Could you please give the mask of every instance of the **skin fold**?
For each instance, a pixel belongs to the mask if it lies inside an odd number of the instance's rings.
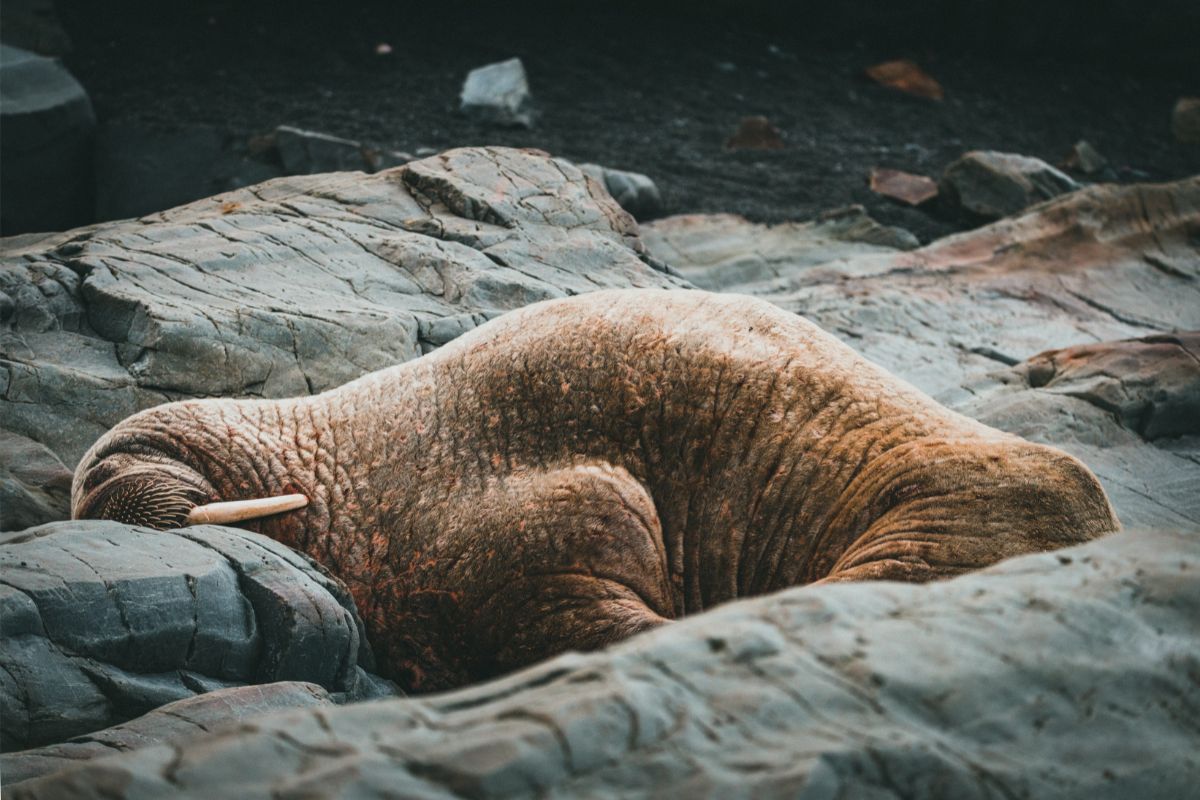
[[[72,508],[75,518],[107,518],[164,529],[181,525],[195,504],[296,493],[309,497],[307,508],[243,524],[315,557],[350,587],[384,672],[410,691],[440,690],[502,673],[568,649],[590,649],[732,599],[802,584],[873,579],[921,581],[954,575],[1018,554],[1081,543],[1119,528],[1097,478],[1074,457],[962,418],[866,360],[810,323],[754,298],[687,291],[609,291],[535,304],[492,321],[421,359],[373,373],[321,395],[272,401],[214,399],[167,403],[123,421],[93,446],[76,471]]]

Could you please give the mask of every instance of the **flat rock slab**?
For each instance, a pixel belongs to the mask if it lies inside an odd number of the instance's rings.
[[[0,755],[0,771],[7,787],[38,776],[52,773],[90,759],[161,743],[171,739],[232,725],[255,716],[277,711],[334,705],[334,701],[323,688],[314,684],[292,681],[221,689],[169,703],[128,722],[57,744],[35,749]]]
[[[278,681],[307,681],[354,699],[392,692],[387,683],[364,672],[374,666],[360,620],[346,587],[304,556],[257,533],[205,525],[164,533],[103,521],[75,521],[50,524],[0,538],[0,612],[4,616],[0,655],[0,713],[3,717],[2,742],[5,751],[57,742],[131,719],[164,704],[229,686]]]
[[[604,288],[680,286],[684,284],[644,261],[636,224],[602,188],[572,165],[533,151],[483,148],[453,151],[370,176],[350,173],[278,179],[142,218],[50,235],[7,238],[0,261],[0,329],[0,428],[49,449],[68,469],[107,428],[140,409],[175,399],[213,395],[275,398],[323,391],[377,369],[416,357],[507,310],[540,300]],[[0,511],[0,529],[29,524],[28,514],[13,520]],[[54,505],[48,520],[67,516],[66,505]],[[40,486],[13,489],[37,494]]]
[[[953,797],[1176,798],[1190,795],[1200,777],[1196,721],[1200,707],[1200,536],[1128,532],[1064,551],[1018,558],[980,573],[928,585],[873,583],[797,589],[724,606],[593,655],[567,655],[499,682],[422,700],[391,700],[257,718],[253,725],[138,750],[24,783],[10,791],[12,798],[189,797],[419,797],[423,798],[576,797]]]
[[[1004,400],[1010,411],[979,405],[977,395],[997,385],[1001,373],[1047,350],[1200,330],[1200,251],[1192,237],[1200,225],[1200,177],[1164,185],[1091,187],[1038,206],[1023,214],[907,252],[822,235],[820,226],[757,226],[727,215],[674,217],[643,226],[643,238],[652,254],[697,284],[757,295],[816,322],[859,352],[952,407],[997,427],[1058,446],[1080,457],[1099,475],[1125,525],[1200,529],[1200,441],[1193,435],[1166,435],[1180,424],[1171,404],[1189,395],[1176,390],[1188,373],[1189,351],[1173,345],[1139,348],[1137,358],[1105,357],[1103,367],[1063,372],[1061,385],[1032,385],[1010,375]],[[1117,413],[1064,393],[1064,385],[1096,384],[1103,370],[1115,371],[1110,390],[1134,392],[1120,402],[1128,411]],[[1156,422],[1142,428],[1141,415]]]

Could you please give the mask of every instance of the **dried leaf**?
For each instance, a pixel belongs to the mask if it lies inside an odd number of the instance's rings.
[[[742,119],[737,130],[725,143],[726,149],[780,149],[784,146],[779,129],[772,125],[765,116],[749,116]]]
[[[878,194],[915,206],[922,204],[936,197],[938,193],[937,183],[928,177],[886,168],[873,168],[870,174],[870,188]]]
[[[866,69],[866,75],[881,85],[896,89],[907,93],[941,101],[944,97],[944,89],[935,79],[909,59],[899,59],[878,64]]]

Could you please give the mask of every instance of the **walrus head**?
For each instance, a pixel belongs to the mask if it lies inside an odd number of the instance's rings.
[[[167,530],[197,524],[228,524],[256,519],[304,507],[309,501],[303,493],[231,499],[193,465],[196,459],[179,440],[164,435],[160,427],[148,431],[138,423],[148,418],[132,418],[103,436],[84,457],[76,472],[72,493],[72,518],[77,519],[104,519],[161,530]]]

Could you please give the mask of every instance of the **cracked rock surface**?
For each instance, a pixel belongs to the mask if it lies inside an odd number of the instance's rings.
[[[182,736],[212,730],[257,715],[276,711],[332,705],[334,701],[324,689],[314,684],[292,681],[227,688],[168,703],[128,722],[75,738],[62,743],[24,751],[0,755],[0,771],[6,784],[10,785],[71,766],[81,761],[136,749]]]
[[[864,355],[955,409],[1005,430],[1060,447],[1083,459],[1099,476],[1125,525],[1200,531],[1200,440],[1195,433],[1195,336],[1178,332],[1200,330],[1200,177],[1168,184],[1132,186],[1094,186],[1042,204],[1022,214],[905,252],[863,239],[857,231],[879,232],[859,222],[850,236],[827,223],[765,227],[724,215],[679,217],[643,225],[643,238],[651,254],[699,285],[761,296],[814,321]],[[1007,371],[1051,348],[1067,348],[1028,373],[1053,375],[1043,382],[1019,380]],[[1002,397],[984,400],[1004,380]]]
[[[345,587],[304,556],[259,534],[214,526],[197,526],[165,534],[105,521],[71,521],[47,525],[0,537],[0,612],[4,617],[0,657],[0,731],[4,751],[54,743],[131,719],[164,704],[225,687],[280,681],[306,681],[350,699],[391,694],[388,683],[365,672],[374,665],[358,614]]]
[[[12,798],[150,797],[531,797],[997,797],[1166,798],[1187,796],[1200,778],[1196,720],[1200,710],[1200,537],[1162,533],[1123,533],[1060,552],[1022,557],[972,575],[926,585],[872,583],[796,589],[728,605],[590,655],[568,655],[500,681],[435,697],[384,701],[260,717],[252,725],[145,748],[13,786]]]
[[[682,286],[644,261],[636,224],[595,181],[570,164],[533,151],[498,148],[457,150],[369,176],[347,173],[278,179],[138,219],[50,234],[3,239],[0,316],[0,429],[43,447],[70,470],[98,435],[134,411],[174,399],[215,395],[279,397],[322,391],[382,367],[421,355],[498,314],[535,301],[603,288]],[[0,530],[67,517],[66,499],[10,471],[0,474],[6,493],[33,498],[0,511]]]

